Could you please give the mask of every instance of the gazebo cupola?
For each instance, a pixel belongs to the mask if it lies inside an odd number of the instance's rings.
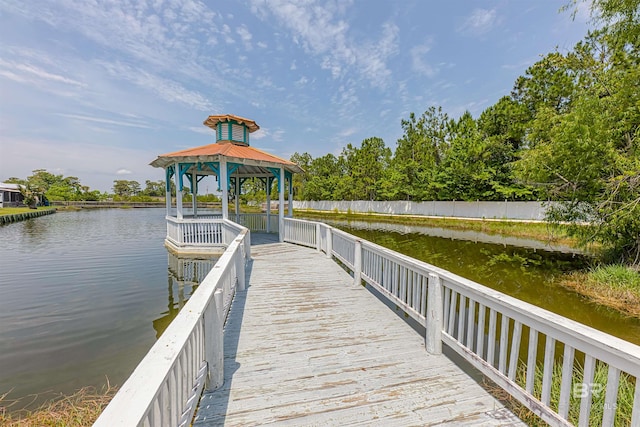
[[[216,135],[216,142],[220,143],[229,142],[236,144],[249,146],[249,135],[259,129],[259,127],[255,121],[232,115],[211,115],[202,123],[206,126],[214,130]]]

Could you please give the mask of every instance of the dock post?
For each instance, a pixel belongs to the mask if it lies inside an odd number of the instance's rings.
[[[440,277],[436,274],[430,272],[428,279],[427,302],[425,341],[426,349],[428,353],[437,355],[442,353],[442,328],[443,310],[442,289]]]
[[[327,258],[332,258],[332,227],[327,227],[326,232],[327,251],[326,254]]]
[[[238,250],[236,254],[236,270],[238,287],[238,291],[245,291],[245,258],[242,249],[242,247],[238,247]]]
[[[223,292],[221,288],[215,291],[214,296],[207,307],[205,315],[204,338],[205,352],[205,356],[208,366],[208,380],[206,386],[206,390],[214,390],[222,386],[224,381],[224,373],[223,369],[224,365],[223,354],[224,343],[222,314],[223,308]]]
[[[361,283],[361,278],[362,256],[362,246],[360,240],[355,240],[354,267],[354,285],[359,286]]]
[[[321,236],[321,227],[320,223],[317,223],[316,226],[316,248],[318,252],[321,252],[322,251]]]

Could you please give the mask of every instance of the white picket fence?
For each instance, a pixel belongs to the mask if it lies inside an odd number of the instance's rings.
[[[506,295],[436,267],[359,238],[321,223],[287,218],[284,222],[284,241],[316,248],[340,262],[353,273],[355,285],[365,282],[424,327],[427,352],[439,354],[444,343],[454,350],[481,372],[550,425],[559,426],[571,425],[568,419],[569,410],[579,411],[579,426],[597,425],[612,426],[623,403],[617,400],[622,375],[626,383],[638,384],[640,376],[640,347],[607,334]],[[640,426],[640,385],[635,385],[632,407],[631,426]],[[607,369],[607,384],[594,383],[594,373],[599,365]],[[552,391],[560,394],[557,402],[552,403]],[[602,419],[592,420],[596,413],[602,413]],[[598,398],[597,393],[604,393],[604,400]],[[591,408],[598,401],[602,408]]]
[[[104,427],[119,426],[189,426],[203,388],[215,389],[223,383],[223,326],[228,314],[236,290],[245,290],[245,264],[250,255],[250,239],[249,230],[228,220],[220,220],[214,225],[220,229],[221,243],[228,247],[182,309],[150,350],[99,417],[94,426]]]

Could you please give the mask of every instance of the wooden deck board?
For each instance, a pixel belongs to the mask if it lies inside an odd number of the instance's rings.
[[[204,394],[193,426],[245,426],[269,424],[286,425],[483,425],[525,425],[446,356],[434,356],[426,353],[423,338],[365,288],[353,286],[351,277],[334,262],[313,250],[289,244],[268,243],[263,238],[260,245],[252,247],[253,262],[248,269],[248,288],[236,296],[225,331],[225,383],[220,389]]]

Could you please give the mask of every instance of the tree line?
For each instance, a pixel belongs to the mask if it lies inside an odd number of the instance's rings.
[[[476,119],[467,111],[458,118],[451,118],[441,107],[432,106],[420,115],[412,113],[400,122],[403,132],[393,151],[378,137],[367,138],[358,145],[348,144],[338,156],[330,154],[315,158],[307,153],[296,153],[290,158],[306,171],[295,178],[295,197],[302,200],[552,200],[563,202],[549,212],[549,221],[568,221],[576,225],[570,229],[586,241],[598,241],[614,249],[613,254],[640,265],[640,149],[638,139],[640,124],[640,0],[594,0],[590,3],[594,28],[573,49],[565,53],[556,50],[544,56],[515,81],[511,92],[486,109]],[[573,1],[565,9],[577,8],[581,2]],[[588,221],[591,227],[577,226]]]
[[[92,190],[88,186],[82,185],[80,179],[74,176],[66,176],[49,172],[45,169],[36,169],[25,179],[14,177],[7,178],[4,182],[8,183],[19,184],[25,198],[37,197],[41,200],[45,198],[51,201],[96,201],[108,199],[130,201],[149,201],[155,198],[165,198],[165,182],[146,180],[144,189],[136,180],[115,180],[112,189],[114,193],[103,192]],[[175,184],[171,183],[172,194],[175,195]]]

